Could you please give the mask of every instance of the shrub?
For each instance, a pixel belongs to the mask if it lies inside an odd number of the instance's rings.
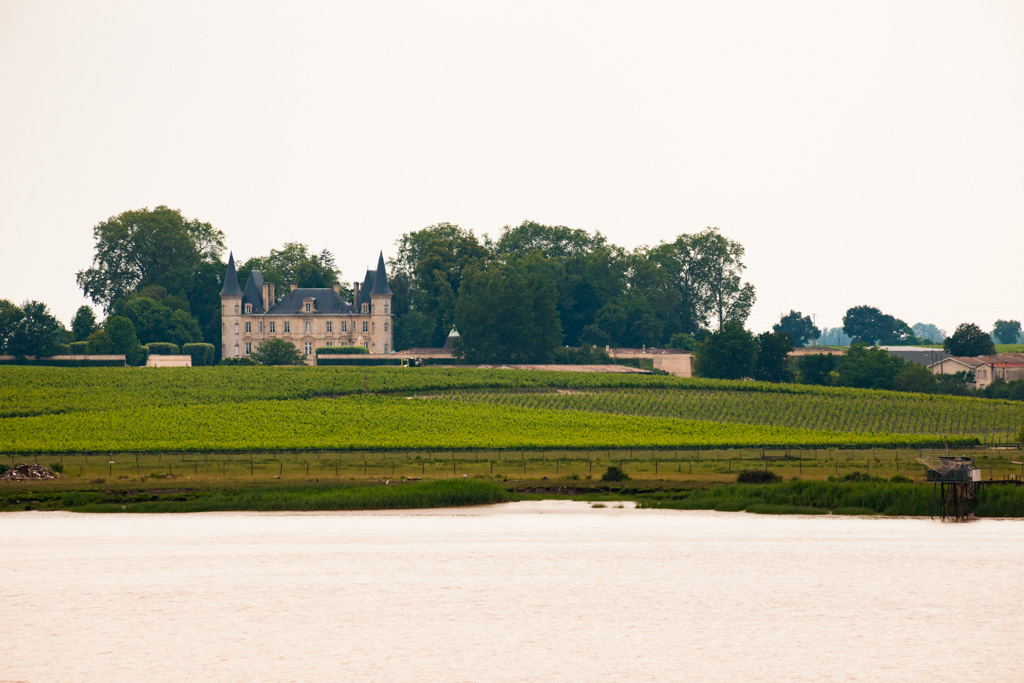
[[[210,366],[214,364],[216,350],[213,344],[203,343],[187,343],[182,346],[183,353],[192,357],[192,366]]]
[[[60,474],[64,472],[64,467],[62,463],[56,462],[49,464],[49,468],[52,472]]]
[[[84,355],[88,353],[88,342],[84,341],[78,341],[70,344],[70,353],[76,355]]]
[[[251,366],[257,364],[251,358],[245,357],[233,358],[227,357],[221,359],[218,365],[225,366]]]
[[[776,483],[781,481],[781,477],[774,472],[762,470],[742,470],[737,477],[737,483],[753,483],[757,484],[770,483]]]
[[[580,365],[595,364],[602,365],[615,363],[612,359],[603,349],[599,349],[593,346],[584,346],[580,347],[560,347],[555,350],[553,356],[553,363],[567,365]]]
[[[150,355],[181,355],[181,351],[177,344],[166,342],[152,342],[145,345]]]
[[[274,338],[263,342],[253,350],[251,357],[256,363],[264,365],[300,365],[306,359],[306,355],[300,352],[293,343],[283,339]]]
[[[326,347],[318,347],[315,351],[316,355],[327,354],[368,354],[369,350],[363,346],[349,345],[350,346]]]
[[[897,474],[892,477],[888,480],[892,483],[912,483],[911,479],[901,474]]]
[[[608,467],[602,476],[600,481],[613,482],[624,481],[630,478],[628,474],[623,471],[620,467],[612,465]]]
[[[70,344],[62,344],[57,344],[57,349],[55,355],[68,355],[71,353],[71,349]]]
[[[106,331],[101,329],[94,332],[90,335],[86,343],[88,354],[97,355],[105,355],[114,353],[114,345]]]

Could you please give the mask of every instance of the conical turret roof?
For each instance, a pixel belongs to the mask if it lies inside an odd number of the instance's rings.
[[[370,295],[392,295],[392,291],[389,286],[387,279],[384,258],[381,250],[378,262],[376,273]]]
[[[243,293],[240,287],[233,257],[233,253],[229,253],[229,259],[222,289],[220,293],[221,296],[242,296]]]

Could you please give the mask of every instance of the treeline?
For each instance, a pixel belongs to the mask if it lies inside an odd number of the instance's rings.
[[[405,234],[398,240],[398,255],[389,262],[397,349],[441,347],[454,326],[460,334],[460,351],[469,361],[550,362],[560,346],[691,347],[698,338],[727,322],[745,323],[755,299],[754,285],[742,282],[744,248],[714,228],[679,236],[672,241],[630,251],[610,243],[602,234],[527,221],[515,227],[505,226],[497,239],[475,237],[473,232],[447,222]]]

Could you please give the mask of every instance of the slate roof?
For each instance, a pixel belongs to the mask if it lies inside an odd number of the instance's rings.
[[[242,301],[244,310],[244,304],[252,304],[252,313],[264,313],[263,304],[262,290],[264,282],[260,271],[252,271],[248,279],[244,292]]]
[[[229,253],[229,260],[225,276],[223,287],[220,294],[222,296],[241,296],[242,292],[239,283],[233,257],[233,253]]]
[[[300,314],[307,315],[314,314],[327,315],[350,314],[354,312],[352,305],[342,299],[340,295],[331,288],[298,288],[288,293],[280,302],[270,308],[267,313],[271,315],[279,315]],[[303,309],[303,301],[308,298],[312,298],[316,300],[315,310],[307,314]]]
[[[370,295],[393,295],[389,286],[386,273],[385,264],[381,251],[379,258],[373,286]]]
[[[359,300],[356,302],[357,310],[360,309],[363,303],[370,304],[372,299],[370,299],[375,277],[375,271],[367,270],[362,284],[360,288]]]

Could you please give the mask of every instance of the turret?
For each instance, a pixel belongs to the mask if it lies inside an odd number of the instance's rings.
[[[391,309],[392,292],[388,284],[384,259],[381,251],[373,279],[373,283],[369,296],[371,303],[372,337],[371,352],[378,353],[393,353],[393,319]]]
[[[240,287],[233,257],[233,253],[230,253],[224,280],[224,284],[220,294],[222,305],[222,357],[237,357],[241,355],[241,310],[243,293]]]

